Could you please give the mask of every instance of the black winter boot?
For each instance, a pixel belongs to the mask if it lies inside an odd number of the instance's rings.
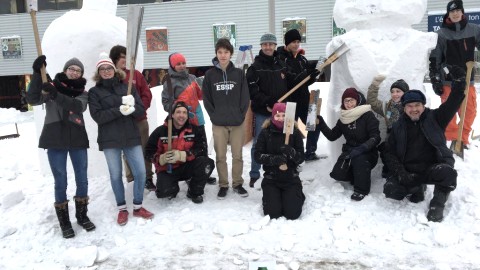
[[[62,232],[64,238],[72,238],[76,235],[71,225],[70,219],[69,218],[68,201],[65,201],[65,202],[58,204],[55,203],[54,205],[57,216]]]
[[[430,202],[429,210],[427,214],[427,218],[429,221],[436,222],[441,222],[443,219],[443,213],[445,206],[445,204],[448,199],[449,193],[451,192],[447,191],[446,191],[436,186],[435,187],[432,200]]]
[[[413,193],[408,197],[409,201],[413,203],[417,203],[421,202],[425,200],[425,194],[426,188],[427,188],[425,184],[421,184],[423,185],[420,185],[418,191],[417,191]]]
[[[94,224],[90,221],[87,215],[88,209],[87,207],[89,198],[88,196],[86,197],[74,197],[76,212],[75,216],[77,220],[77,224],[78,224],[83,227],[86,231],[91,231],[95,229],[96,228]]]

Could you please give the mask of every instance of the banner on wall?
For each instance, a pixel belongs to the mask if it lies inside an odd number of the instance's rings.
[[[236,45],[236,41],[237,37],[236,32],[236,24],[234,23],[222,23],[218,24],[213,24],[213,35],[214,39],[213,40],[215,45],[219,38],[225,38],[229,39],[230,42],[235,49]]]
[[[146,36],[147,52],[167,51],[169,50],[168,45],[168,31],[167,27],[155,27],[151,28],[147,28],[146,31]]]
[[[281,36],[284,36],[286,32],[292,29],[296,29],[299,31],[302,38],[301,43],[306,43],[307,37],[307,35],[306,18],[300,18],[294,17],[296,18],[285,18],[282,22],[282,26],[283,35]]]
[[[2,46],[2,54],[4,59],[16,59],[21,58],[22,54],[22,51],[21,40],[20,36],[12,36],[8,37],[2,37],[0,38]]]
[[[443,16],[445,15],[445,11],[430,11],[432,12],[428,12],[428,32],[434,32],[438,30],[441,26],[443,22]],[[465,15],[467,18],[469,23],[472,23],[480,25],[480,11],[479,9],[471,10],[467,9],[466,11],[465,9]]]

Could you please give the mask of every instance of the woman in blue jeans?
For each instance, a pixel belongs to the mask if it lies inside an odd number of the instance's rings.
[[[122,161],[121,157],[122,151],[125,156],[135,179],[133,191],[133,216],[148,219],[153,217],[152,213],[142,207],[143,197],[143,190],[145,185],[146,173],[141,143],[141,139],[136,119],[144,114],[145,110],[142,101],[139,96],[134,87],[132,87],[131,95],[127,95],[127,85],[121,82],[125,76],[124,72],[116,67],[106,53],[101,53],[100,59],[97,63],[94,78],[96,85],[89,90],[88,97],[90,113],[93,119],[98,125],[98,136],[97,141],[99,145],[99,150],[103,151],[107,162],[111,184],[119,211],[117,219],[117,223],[122,226],[128,222],[128,214],[125,196],[125,190],[122,178]]]
[[[86,81],[83,77],[84,65],[76,58],[72,58],[65,63],[63,72],[57,73],[53,81],[42,83],[40,72],[41,67],[46,65],[46,57],[42,55],[34,61],[33,66],[34,71],[27,95],[27,101],[33,105],[45,104],[46,112],[44,124],[39,142],[39,147],[46,149],[49,162],[55,182],[55,201],[54,205],[64,239],[76,236],[69,218],[67,194],[67,156],[69,155],[73,166],[77,190],[75,196],[76,216],[78,224],[88,231],[94,230],[95,226],[87,217],[88,193],[87,166],[88,166],[87,151],[89,143],[83,120],[83,113],[86,109],[88,96],[85,87]]]

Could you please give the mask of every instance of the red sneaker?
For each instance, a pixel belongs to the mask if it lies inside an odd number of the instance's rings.
[[[120,226],[124,226],[128,221],[128,216],[129,214],[127,210],[123,210],[119,211],[118,215],[117,222]]]
[[[141,207],[140,209],[137,209],[133,211],[133,216],[136,217],[141,217],[145,219],[149,219],[153,218],[154,214],[145,209],[146,208]]]

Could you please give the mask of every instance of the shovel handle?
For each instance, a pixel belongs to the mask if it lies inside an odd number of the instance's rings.
[[[31,17],[34,34],[35,42],[38,56],[42,55],[43,54],[42,51],[41,44],[39,36],[38,27],[36,17],[36,11],[32,9],[30,13]],[[40,70],[42,82],[43,83],[47,82],[47,79],[45,67],[43,64]]]
[[[455,145],[455,152],[458,153],[462,150],[463,143],[462,140],[464,121],[466,110],[469,92],[471,76],[473,68],[475,62],[473,61],[468,61],[466,64],[467,68],[466,77],[466,84],[464,92],[465,96],[464,100],[463,100],[461,109],[460,118],[457,137],[457,142]]]

